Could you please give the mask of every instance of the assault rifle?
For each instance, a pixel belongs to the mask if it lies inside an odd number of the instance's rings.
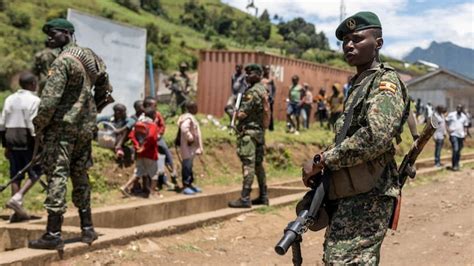
[[[426,123],[424,128],[422,132],[419,137],[415,140],[407,154],[405,156],[400,166],[398,171],[399,175],[400,193],[397,199],[395,208],[394,208],[390,222],[390,227],[393,231],[397,229],[400,214],[401,202],[401,191],[409,176],[412,180],[416,175],[416,170],[414,166],[417,158],[422,151],[427,142],[429,141],[439,125],[440,121],[433,115]]]
[[[0,185],[0,193],[2,192],[9,186],[13,183],[17,181],[35,165],[39,162],[41,158],[40,155],[39,148],[41,136],[40,133],[37,133],[35,140],[33,154],[31,161],[22,169],[5,184],[4,185]],[[38,177],[38,181],[44,190],[48,189],[48,185],[40,178],[42,177]]]
[[[312,188],[297,205],[297,211],[298,215],[296,219],[288,224],[284,231],[284,235],[275,247],[275,252],[280,255],[285,255],[291,245],[293,258],[292,259],[294,265],[301,265],[303,261],[301,254],[301,249],[302,235],[309,229],[313,231],[317,231],[325,227],[328,222],[328,217],[325,208],[321,208],[325,201],[329,185],[329,180],[330,174],[326,171],[317,174],[314,178],[316,184]]]

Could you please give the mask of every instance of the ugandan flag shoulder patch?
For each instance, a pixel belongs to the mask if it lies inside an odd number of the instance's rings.
[[[391,82],[387,81],[381,81],[379,86],[379,90],[382,91],[387,91],[393,94],[395,94],[397,90],[397,85]]]

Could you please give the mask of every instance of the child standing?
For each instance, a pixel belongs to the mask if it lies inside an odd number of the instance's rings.
[[[178,119],[178,126],[179,128],[176,143],[180,148],[180,152],[182,160],[182,172],[183,194],[190,195],[201,192],[201,189],[193,185],[194,178],[193,171],[193,161],[195,156],[203,154],[203,148],[200,128],[198,122],[194,116],[198,111],[196,103],[190,102],[186,104],[187,112],[181,115]]]
[[[157,142],[158,130],[156,125],[154,122],[156,111],[151,108],[145,108],[145,119],[137,122],[134,127],[129,136],[133,144],[136,151],[136,166],[133,177],[122,187],[120,189],[125,196],[130,196],[130,186],[138,179],[142,178],[143,182],[143,188],[146,198],[150,195],[162,197],[160,193],[156,191],[156,186],[158,177],[157,174],[158,147]]]

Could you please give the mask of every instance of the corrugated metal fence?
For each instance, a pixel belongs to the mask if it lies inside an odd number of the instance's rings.
[[[306,61],[287,58],[260,52],[230,51],[201,51],[198,69],[198,84],[197,101],[200,113],[211,114],[219,117],[223,115],[226,102],[231,93],[231,77],[237,64],[259,63],[258,64],[270,65],[277,89],[274,106],[274,118],[282,120],[286,118],[286,100],[291,82],[291,77],[296,74],[300,77],[300,84],[307,83],[313,88],[313,95],[317,94],[322,86],[326,88],[328,93],[331,93],[330,88],[335,81],[345,85],[348,76],[355,73],[348,71]]]

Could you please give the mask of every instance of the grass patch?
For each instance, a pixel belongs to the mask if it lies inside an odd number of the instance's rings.
[[[181,251],[193,253],[200,253],[204,252],[198,247],[194,245],[188,243],[184,244],[179,244],[171,248],[178,251]]]
[[[278,212],[281,207],[269,206],[264,206],[256,209],[255,211],[260,214],[274,214]]]

